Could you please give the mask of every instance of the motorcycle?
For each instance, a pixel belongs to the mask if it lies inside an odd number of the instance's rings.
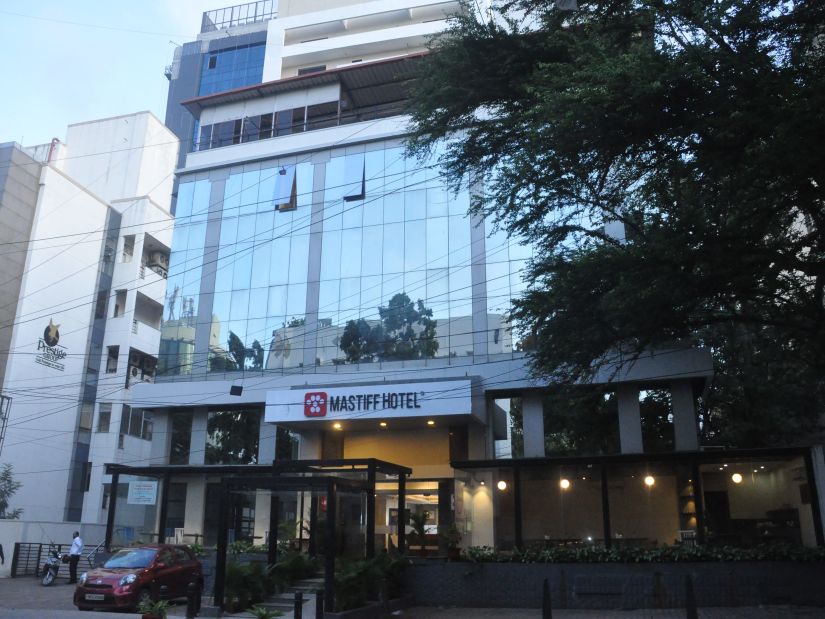
[[[69,559],[68,554],[58,552],[54,546],[49,545],[48,556],[41,572],[42,574],[42,578],[41,582],[42,586],[48,586],[53,583],[57,575],[61,563],[68,563]]]

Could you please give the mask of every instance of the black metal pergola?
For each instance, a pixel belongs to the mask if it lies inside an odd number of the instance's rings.
[[[111,475],[112,497],[108,509],[105,542],[107,550],[111,545],[116,517],[117,489],[121,475],[149,477],[161,480],[157,535],[159,543],[165,543],[169,496],[169,485],[173,477],[221,476],[220,511],[218,515],[218,530],[214,598],[216,605],[223,607],[225,574],[229,527],[228,511],[232,495],[240,491],[267,490],[271,495],[268,549],[268,560],[271,564],[277,560],[278,501],[277,494],[281,492],[308,492],[325,496],[327,509],[324,538],[325,605],[331,612],[334,602],[334,572],[336,553],[336,500],[342,492],[366,495],[366,532],[364,556],[371,559],[375,553],[375,516],[376,482],[379,475],[397,479],[399,513],[403,514],[406,504],[406,480],[412,471],[407,467],[371,458],[360,459],[344,459],[276,461],[271,465],[168,465],[133,466],[118,464],[106,464],[106,473]],[[317,500],[313,498],[310,508],[310,525],[309,552],[315,555],[316,537]],[[406,545],[405,524],[399,519],[397,535],[399,552],[403,552]]]

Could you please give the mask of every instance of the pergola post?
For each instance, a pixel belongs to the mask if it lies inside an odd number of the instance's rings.
[[[337,550],[335,541],[336,521],[337,483],[331,478],[328,483],[327,490],[326,535],[324,554],[325,554],[325,582],[324,587],[325,591],[324,598],[325,610],[329,612],[334,612],[335,594],[335,559]]]
[[[398,531],[398,550],[400,554],[406,553],[406,473],[400,473],[398,481],[398,517],[397,521]]]
[[[375,462],[373,461],[368,466],[368,483],[366,507],[367,512],[366,517],[366,558],[370,559],[375,556],[375,528],[376,482],[376,475]]]
[[[317,554],[317,539],[318,533],[317,529],[318,519],[318,497],[312,492],[310,498],[310,508],[309,531],[308,553],[310,557],[315,557]]]
[[[229,493],[226,483],[221,483],[221,499],[219,504],[218,535],[216,552],[215,581],[213,592],[214,604],[222,610],[224,609],[224,585],[226,566],[227,542],[227,521],[228,497]]]
[[[612,535],[610,517],[609,498],[608,475],[608,470],[606,466],[602,465],[601,470],[601,485],[602,507],[603,531],[604,544],[606,548],[610,548],[612,545]]]
[[[702,479],[699,463],[695,455],[692,462],[692,479],[695,509],[696,525],[696,542],[701,545],[705,543],[705,525],[704,502],[704,497]]]
[[[110,551],[112,540],[115,518],[118,492],[119,476],[119,472],[112,472],[111,477],[110,494],[107,517],[107,522],[105,536],[104,546],[107,551]]]
[[[267,559],[269,564],[274,564],[277,560],[278,531],[279,527],[279,501],[277,496],[270,491],[269,535],[268,542],[268,555]]]
[[[523,544],[522,501],[520,467],[515,466],[513,470],[513,477],[514,523],[515,548],[522,548]]]
[[[158,525],[158,543],[162,544],[166,542],[166,524],[168,512],[168,505],[169,491],[171,476],[167,471],[163,476],[162,480],[162,484],[160,504],[160,509]]]

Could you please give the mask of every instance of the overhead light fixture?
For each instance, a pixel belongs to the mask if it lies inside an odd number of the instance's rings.
[[[386,428],[388,424],[384,421],[380,421],[382,422],[379,422],[379,426],[383,428]]]
[[[229,395],[234,396],[241,396],[243,392],[243,386],[241,385],[231,385],[230,388]]]
[[[561,489],[566,490],[570,488],[571,484],[570,480],[566,479],[567,478],[562,478],[559,483]]]
[[[503,480],[500,480],[497,484],[498,489],[502,491],[506,490],[507,488],[507,482]]]
[[[479,485],[484,486],[486,485],[486,482],[484,480],[480,480],[479,483]]]
[[[337,430],[343,429],[342,428],[342,424],[338,422],[337,422],[333,424],[333,428]]]
[[[428,426],[433,426],[435,425],[435,421],[433,420],[427,420],[427,422],[426,422]]]
[[[655,478],[649,475],[644,478],[644,484],[649,487],[652,487],[655,483]]]
[[[762,465],[761,464],[760,469],[765,469],[765,467],[766,466]]]
[[[742,482],[743,478],[741,474],[739,473],[733,473],[731,477],[732,481],[736,484],[740,484]]]

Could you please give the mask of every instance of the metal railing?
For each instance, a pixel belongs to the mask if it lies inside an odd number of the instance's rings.
[[[22,576],[39,576],[41,568],[49,555],[49,547],[56,548],[58,553],[68,552],[72,544],[32,543],[16,542],[14,546],[11,569],[11,578]],[[81,559],[86,561],[90,569],[96,567],[98,554],[103,550],[103,542],[93,546],[86,545],[81,555]]]
[[[261,0],[257,1],[203,12],[201,33],[211,32],[230,27],[264,21],[276,18],[278,14],[276,0]]]

